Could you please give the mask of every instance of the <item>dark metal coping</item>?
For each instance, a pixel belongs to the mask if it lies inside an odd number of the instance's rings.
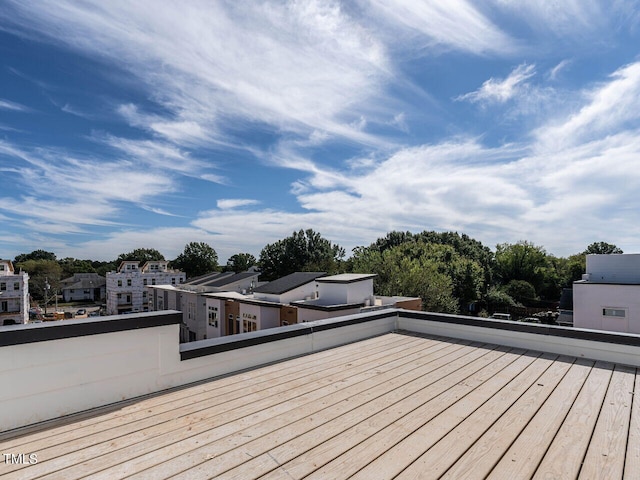
[[[377,274],[369,274],[369,275],[356,278],[349,279],[347,280],[333,279],[329,277],[325,278],[318,278],[316,281],[320,283],[326,283],[345,284],[349,284],[371,279],[377,276]]]
[[[640,335],[583,329],[551,325],[522,322],[480,318],[456,315],[442,314],[414,311],[398,310],[399,317],[470,326],[527,333],[565,338],[569,338],[633,346],[640,346]]]
[[[233,350],[306,335],[310,335],[315,332],[324,331],[367,322],[389,317],[391,312],[387,310],[382,313],[354,318],[348,318],[336,321],[331,318],[329,322],[321,321],[291,325],[280,331],[272,333],[268,330],[252,333],[250,337],[235,340],[233,337],[221,337],[227,340],[222,343],[218,342],[212,345],[195,346],[187,344],[181,347],[180,356],[182,360],[186,360]],[[396,311],[392,311],[392,315],[397,315]]]
[[[132,314],[118,315],[78,320],[64,320],[33,324],[7,326],[0,328],[0,347],[23,344],[108,333],[175,324],[179,324],[183,321],[181,312],[175,311],[163,311],[161,312],[143,312]]]
[[[360,302],[361,303],[340,304],[332,305],[325,305],[309,303],[303,303],[306,301],[295,301],[290,304],[300,308],[305,308],[313,310],[323,311],[330,312],[364,307],[364,303]]]

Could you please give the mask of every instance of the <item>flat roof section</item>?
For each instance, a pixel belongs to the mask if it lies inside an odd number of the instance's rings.
[[[0,434],[0,452],[37,453],[36,465],[0,465],[0,478],[24,480],[49,475],[53,478],[73,479],[89,475],[94,479],[135,478],[277,478],[484,478],[622,478],[624,473],[629,479],[640,470],[640,389],[637,368],[488,344],[398,332],[385,335],[114,406],[29,429],[27,433]]]
[[[373,278],[377,276],[377,274],[361,274],[352,273],[348,274],[339,274],[325,277],[317,279],[318,282],[327,283],[338,283],[345,284],[352,283],[369,279]]]

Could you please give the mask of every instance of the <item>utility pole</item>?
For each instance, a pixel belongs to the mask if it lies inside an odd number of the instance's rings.
[[[48,292],[50,289],[51,288],[49,282],[48,284],[48,279],[49,278],[45,277],[44,291],[45,309],[45,316],[47,313],[48,293]]]

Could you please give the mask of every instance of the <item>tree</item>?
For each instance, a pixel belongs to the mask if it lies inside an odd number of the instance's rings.
[[[54,295],[59,289],[59,285],[62,273],[62,267],[54,260],[38,260],[30,259],[16,264],[16,269],[26,271],[29,275],[29,291],[32,296],[37,299],[41,299],[45,298],[45,291],[48,296]],[[49,287],[47,290],[47,284]]]
[[[460,306],[454,292],[458,288],[464,289],[467,271],[466,266],[458,262],[463,260],[451,246],[424,243],[419,241],[403,243],[380,252],[376,247],[356,247],[352,261],[353,271],[361,273],[375,273],[374,290],[377,295],[389,295],[418,296],[422,299],[424,311],[456,313]],[[482,272],[479,266],[476,277],[477,283],[482,284]],[[454,275],[454,271],[462,274],[458,277]],[[472,285],[471,289],[477,292],[477,288]]]
[[[96,271],[92,264],[91,260],[81,260],[69,257],[57,261],[62,270],[62,278],[67,278],[71,276],[76,273],[95,273]]]
[[[318,233],[310,229],[296,231],[289,237],[267,245],[262,249],[258,263],[262,273],[261,280],[273,280],[297,271],[324,271],[331,274],[337,273],[341,266],[341,261],[345,254],[344,249],[324,238]]]
[[[203,242],[191,242],[186,244],[183,252],[176,259],[171,262],[172,267],[184,271],[188,278],[200,276],[209,273],[214,272],[218,270],[218,257],[216,251],[209,245]]]
[[[621,254],[624,252],[615,245],[604,242],[595,242],[591,244],[587,247],[587,249],[582,253],[587,254]]]
[[[544,282],[544,270],[547,265],[547,254],[543,247],[538,246],[526,241],[521,241],[514,244],[508,244],[506,243],[497,245],[495,255],[497,272],[501,283],[505,285],[512,280],[523,280],[532,284],[538,293],[542,289]]]
[[[150,248],[137,248],[132,251],[127,253],[123,253],[118,256],[116,260],[116,265],[119,265],[123,261],[139,261],[139,266],[142,266],[145,262],[150,261],[164,261],[165,258],[158,250]]]
[[[236,273],[243,272],[247,270],[251,267],[257,265],[257,261],[255,257],[251,254],[247,253],[239,253],[233,255],[229,258],[225,267],[225,271],[232,271]]]
[[[528,301],[535,300],[536,294],[535,288],[529,282],[522,280],[512,280],[503,287],[503,291],[516,301],[520,303],[526,304]]]
[[[22,263],[28,260],[45,260],[56,261],[56,257],[55,253],[39,249],[40,250],[35,250],[28,254],[20,254],[15,257],[14,264]]]

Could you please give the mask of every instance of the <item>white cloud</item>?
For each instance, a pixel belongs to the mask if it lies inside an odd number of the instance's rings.
[[[560,62],[551,69],[549,71],[547,75],[550,80],[556,80],[558,76],[558,75],[562,70],[566,69],[571,62],[570,60],[565,59]]]
[[[558,120],[553,124],[546,125],[535,132],[541,147],[552,150],[565,145],[573,145],[616,132],[635,126],[640,126],[640,62],[636,62],[619,69],[611,75],[610,81],[597,86],[584,94],[586,100],[578,112]]]
[[[0,110],[8,110],[26,112],[31,110],[27,107],[21,104],[7,100],[3,99],[0,99]]]
[[[526,83],[528,79],[535,75],[535,65],[522,64],[513,70],[507,78],[503,79],[499,79],[491,78],[483,83],[483,85],[476,91],[459,96],[454,99],[457,101],[468,101],[472,103],[504,103],[518,94]]]
[[[217,201],[217,208],[224,210],[234,209],[240,207],[259,204],[260,203],[258,200],[248,199],[221,199]]]
[[[136,76],[150,91],[152,99],[164,107],[166,113],[149,115],[139,112],[137,106],[125,105],[119,110],[131,123],[170,141],[187,144],[218,141],[229,120],[261,122],[276,128],[306,135],[315,130],[361,140],[374,139],[350,125],[368,110],[366,101],[380,91],[383,80],[389,76],[389,65],[384,46],[368,31],[343,11],[338,3],[316,1],[295,3],[255,4],[250,8],[243,8],[232,2],[184,2],[179,5],[171,2],[141,1],[133,3],[113,0],[109,2],[13,2],[10,16],[5,19],[17,26],[27,35],[35,32],[95,58],[105,59]]]
[[[458,50],[478,54],[508,54],[517,49],[515,40],[503,32],[484,14],[480,11],[477,5],[466,0],[450,0],[445,2],[437,0],[428,0],[420,2],[409,0],[370,0],[369,4],[374,8],[374,12],[383,17],[384,21],[392,21],[416,31],[423,35],[431,41],[433,47],[439,45]]]

